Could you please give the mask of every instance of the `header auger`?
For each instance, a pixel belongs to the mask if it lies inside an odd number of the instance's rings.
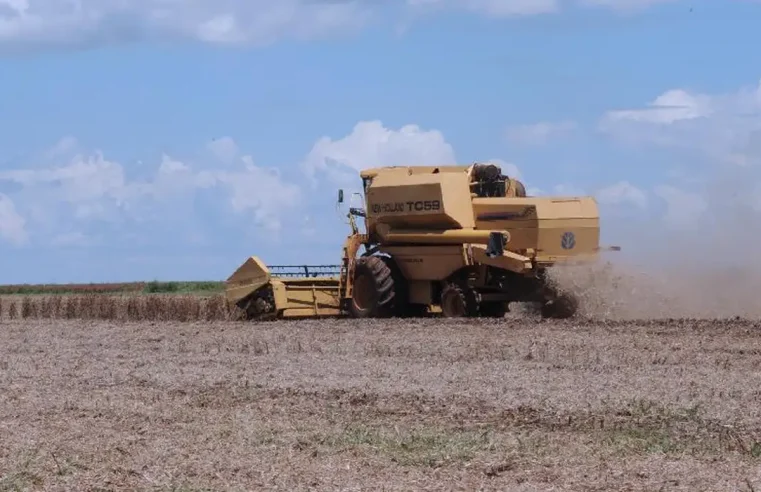
[[[357,318],[419,316],[438,311],[448,317],[504,317],[511,301],[540,303],[543,317],[566,318],[576,313],[578,301],[571,295],[560,292],[547,280],[547,268],[579,261],[595,261],[601,251],[598,207],[594,197],[528,197],[524,186],[519,180],[503,175],[498,165],[477,163],[469,166],[421,166],[372,168],[361,172],[365,208],[350,208],[348,215],[351,231],[344,243],[340,265],[268,267],[256,257],[250,257],[226,281],[227,300],[241,308],[249,319],[337,316],[349,316]],[[366,232],[360,233],[355,217],[363,218]],[[343,203],[343,191],[339,189],[339,203]],[[303,274],[293,272],[303,268]]]

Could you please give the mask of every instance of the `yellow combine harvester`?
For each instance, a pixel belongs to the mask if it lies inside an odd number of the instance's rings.
[[[431,312],[439,312],[448,317],[504,317],[510,302],[532,302],[541,304],[542,316],[561,318],[573,316],[578,306],[576,298],[555,289],[547,279],[547,268],[564,263],[596,260],[601,250],[598,207],[594,197],[527,197],[523,183],[502,174],[498,165],[477,163],[469,166],[440,166],[385,167],[365,170],[360,173],[363,182],[365,209],[351,208],[348,214],[352,231],[344,243],[341,263],[337,265],[298,266],[268,266],[256,257],[250,257],[226,281],[227,300],[243,309],[248,319],[266,319],[349,315],[356,318],[421,316]],[[366,233],[360,233],[354,217],[364,218]],[[343,203],[343,191],[339,189],[339,203]]]

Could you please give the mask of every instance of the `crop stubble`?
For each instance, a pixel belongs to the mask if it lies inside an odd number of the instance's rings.
[[[232,322],[148,322],[5,319],[0,330],[0,416],[0,488],[75,489],[183,489],[374,490],[740,490],[761,489],[761,405],[761,344],[756,323],[749,321],[652,321],[544,322],[510,319],[500,322],[461,323],[443,320],[371,321],[310,321],[255,324]]]
[[[116,295],[102,294],[83,294],[79,295],[44,295],[0,296],[0,318],[29,320],[40,319],[72,319],[118,321],[228,321],[241,319],[241,311],[234,306],[227,303],[223,295],[218,294],[205,296],[196,295],[158,294],[149,295],[131,294]]]

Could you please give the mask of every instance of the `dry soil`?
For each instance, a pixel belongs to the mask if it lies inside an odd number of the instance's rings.
[[[439,319],[384,322],[318,321],[257,324],[231,323],[153,323],[62,321],[1,321],[0,332],[0,486],[2,490],[499,490],[761,490],[761,326],[749,321],[673,321],[541,322],[527,319],[465,323]]]

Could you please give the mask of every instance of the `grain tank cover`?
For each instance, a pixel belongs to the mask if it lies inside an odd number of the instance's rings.
[[[459,172],[436,172],[436,168],[429,172],[409,173],[397,168],[386,172],[378,172],[373,178],[366,191],[368,226],[373,229],[376,223],[385,223],[395,229],[450,229],[473,228],[475,224],[469,185],[469,178],[465,168]]]
[[[550,197],[504,198],[477,198],[473,200],[477,229],[505,229],[510,231],[511,235],[510,249],[535,249],[541,257],[554,257],[594,254],[599,247],[599,213],[596,200],[592,197]]]

